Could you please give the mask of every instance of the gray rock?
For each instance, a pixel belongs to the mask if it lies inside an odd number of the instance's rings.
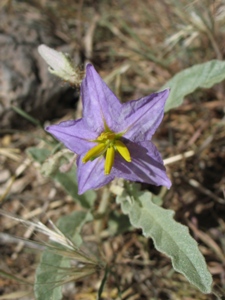
[[[35,9],[33,11],[29,9],[30,10],[24,11],[6,13],[3,9],[0,13],[0,17],[1,21],[0,26],[0,128],[17,127],[24,124],[25,125],[27,121],[21,117],[12,109],[12,105],[20,108],[32,116],[42,121],[54,118],[61,115],[62,117],[63,109],[69,104],[75,104],[77,100],[77,92],[67,84],[62,83],[61,80],[55,77],[49,73],[47,65],[39,55],[37,51],[37,46],[43,43],[60,51],[71,53],[70,47],[56,35],[56,29],[53,22],[44,14]]]

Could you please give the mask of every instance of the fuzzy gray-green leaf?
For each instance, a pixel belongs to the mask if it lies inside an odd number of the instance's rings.
[[[171,91],[166,103],[165,111],[167,111],[182,104],[184,97],[194,91],[198,88],[209,88],[225,79],[225,61],[216,60],[212,60],[205,63],[195,65],[182,71],[178,73],[163,86],[161,90],[170,87]]]
[[[199,250],[196,242],[190,235],[187,227],[176,222],[173,218],[174,213],[173,211],[164,209],[152,203],[151,199],[152,195],[148,192],[139,192],[139,196],[131,197],[126,193],[117,198],[117,202],[121,203],[122,209],[125,214],[128,214],[131,223],[134,227],[142,229],[144,236],[152,238],[157,250],[167,255],[171,258],[174,269],[184,275],[191,283],[197,287],[204,293],[210,293],[211,291],[212,278],[207,268],[204,258]]]

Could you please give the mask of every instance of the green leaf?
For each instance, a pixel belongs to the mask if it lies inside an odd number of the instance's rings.
[[[33,159],[41,164],[48,158],[51,152],[50,151],[50,150],[43,148],[40,149],[40,148],[35,147],[31,147],[27,149],[27,152]]]
[[[62,256],[52,252],[47,249],[43,253],[40,262],[36,271],[35,285],[34,288],[35,296],[37,300],[58,300],[62,299],[62,285],[64,277],[66,277],[66,272],[65,268],[69,268],[70,262],[68,258]],[[88,212],[76,211],[71,214],[63,217],[59,219],[57,227],[79,247],[82,241],[80,234],[81,229],[84,224],[92,220],[92,215]]]
[[[38,267],[36,271],[35,285],[34,287],[35,299],[40,300],[50,300],[48,299],[57,300],[62,300],[62,288],[60,282],[62,279],[62,275],[59,273],[62,272],[62,268],[69,267],[69,261],[61,256],[47,251],[44,251],[40,262]]]
[[[78,248],[82,243],[82,240],[80,234],[80,232],[84,224],[93,220],[93,216],[90,212],[80,211],[76,211],[68,215],[64,216],[59,219],[57,223],[57,227],[65,234],[65,236],[70,238],[74,243]]]
[[[93,206],[96,199],[96,192],[92,190],[88,191],[81,195],[78,195],[78,186],[76,178],[76,168],[72,167],[70,171],[63,173],[59,171],[60,160],[62,160],[64,154],[62,151],[57,153],[55,156],[50,157],[50,150],[43,148],[32,147],[27,149],[28,154],[36,161],[40,163],[42,166],[45,165],[45,169],[49,170],[48,176],[55,180],[59,182],[66,191],[69,194],[85,208],[89,209]]]
[[[127,216],[116,211],[111,211],[109,216],[108,227],[108,231],[109,231],[111,235],[116,235],[121,234],[125,232],[130,230],[132,228],[128,217]]]
[[[184,97],[194,91],[198,88],[209,88],[225,79],[225,61],[215,60],[211,60],[211,61],[193,66],[182,71],[178,73],[163,86],[162,90],[169,87],[171,90],[169,97],[166,102],[165,111],[167,111],[182,104]]]
[[[190,235],[187,227],[178,223],[173,219],[174,213],[173,211],[164,209],[151,202],[152,194],[149,192],[141,192],[129,187],[130,191],[125,193],[121,196],[117,196],[117,202],[121,204],[122,211],[129,216],[131,224],[135,227],[143,229],[143,235],[147,237],[151,237],[153,240],[157,250],[167,255],[172,259],[172,263],[175,270],[183,274],[191,283],[197,287],[204,293],[210,293],[211,291],[212,278],[207,268],[204,258],[198,248],[197,243]]]
[[[92,190],[88,191],[81,195],[78,195],[78,187],[76,179],[76,170],[74,166],[69,172],[63,173],[62,174],[59,170],[57,173],[51,175],[52,178],[59,182],[70,195],[81,204],[84,208],[88,208],[88,209],[92,207],[96,198],[96,192]]]

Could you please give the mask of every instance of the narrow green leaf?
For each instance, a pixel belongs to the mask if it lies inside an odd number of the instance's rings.
[[[178,73],[163,86],[161,90],[169,87],[171,90],[169,97],[166,102],[165,111],[167,111],[182,104],[184,97],[194,91],[198,88],[209,88],[225,79],[225,61],[215,60],[211,60],[211,61],[193,66],[182,71]]]
[[[20,278],[1,269],[0,270],[0,276],[8,278],[12,280],[14,280],[20,283],[26,284],[28,285],[32,285],[32,283],[29,283],[31,282],[25,280],[22,278]]]
[[[61,286],[68,273],[65,268],[70,268],[69,259],[62,256],[49,251],[46,249],[43,253],[40,262],[36,271],[35,285],[34,288],[35,296],[37,300],[58,300],[62,299],[62,293]],[[76,211],[71,214],[63,217],[59,219],[57,227],[68,237],[72,239],[77,246],[79,247],[82,241],[80,234],[80,230],[85,223],[92,220],[92,215],[88,212]]]
[[[34,118],[30,115],[20,108],[12,105],[13,106],[11,106],[13,110],[25,119],[26,119],[35,125],[37,125],[37,126],[42,128],[42,126],[40,122],[38,122],[40,121]]]
[[[132,191],[128,194],[124,193],[124,195],[117,197],[117,202],[122,204],[121,205],[123,212],[129,216],[131,224],[135,227],[143,229],[143,235],[147,237],[151,237],[153,240],[157,250],[167,255],[172,259],[172,263],[175,270],[183,274],[191,283],[197,287],[204,293],[210,293],[211,291],[212,278],[207,268],[204,258],[198,248],[197,243],[190,235],[187,227],[178,223],[173,219],[174,213],[173,211],[164,209],[151,202],[152,194],[149,192],[142,192]]]
[[[104,276],[101,282],[100,287],[99,287],[97,296],[96,300],[100,300],[102,299],[101,295],[102,297],[102,293],[107,280],[109,269],[108,271],[108,267],[105,268]]]

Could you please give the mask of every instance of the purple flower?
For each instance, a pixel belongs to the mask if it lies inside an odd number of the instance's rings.
[[[91,64],[86,65],[86,76],[83,81],[81,87],[83,110],[83,117],[78,120],[71,120],[55,125],[49,126],[45,129],[52,134],[68,148],[79,156],[77,160],[79,195],[90,189],[98,188],[108,183],[116,177],[124,178],[128,180],[148,183],[156,185],[163,185],[169,188],[171,183],[166,174],[162,159],[157,149],[151,141],[152,136],[161,122],[164,112],[164,106],[169,93],[168,89],[161,92],[152,94],[148,96],[122,104],[101,78]]]

